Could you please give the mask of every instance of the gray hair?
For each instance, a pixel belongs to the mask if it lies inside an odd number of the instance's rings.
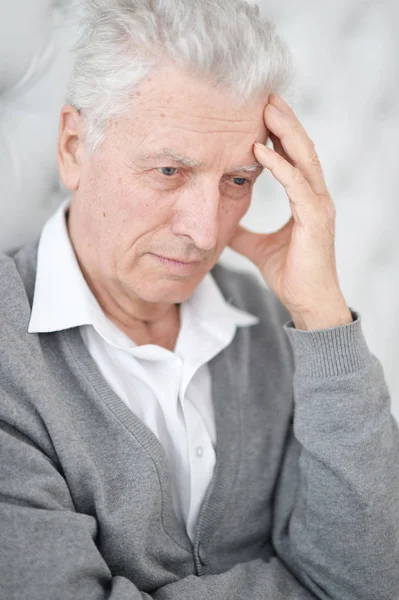
[[[165,58],[171,59],[177,66],[215,85],[224,85],[242,104],[261,94],[284,93],[294,80],[293,60],[286,44],[275,32],[275,24],[260,17],[259,7],[240,0],[82,0],[83,16],[81,22],[83,29],[80,39],[73,49],[75,56],[74,66],[68,88],[67,101],[79,111],[84,121],[86,146],[92,153],[102,144],[108,123],[113,119],[127,114],[136,87]]]

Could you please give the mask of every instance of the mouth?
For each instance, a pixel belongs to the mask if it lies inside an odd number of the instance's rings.
[[[166,257],[159,255],[157,255],[161,258],[163,258],[170,261],[182,264],[197,264],[201,261],[200,260],[186,261],[179,258]]]
[[[170,270],[184,274],[190,274],[196,270],[201,261],[185,261],[167,257],[151,253],[160,263],[164,265]]]

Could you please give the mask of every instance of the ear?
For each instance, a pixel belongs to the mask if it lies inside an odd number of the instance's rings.
[[[64,105],[61,111],[59,130],[57,160],[61,179],[65,187],[72,191],[76,191],[79,186],[84,148],[83,131],[81,117],[75,108],[70,105]]]

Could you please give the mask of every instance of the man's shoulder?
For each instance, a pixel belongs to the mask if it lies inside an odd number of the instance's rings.
[[[48,455],[52,457],[52,445],[43,420],[43,397],[39,390],[45,390],[48,382],[46,366],[38,336],[28,332],[35,279],[37,242],[28,244],[17,249],[0,254],[0,420],[19,432],[17,436],[26,436],[31,444],[36,444],[38,448],[43,448]]]
[[[266,285],[254,272],[247,270],[240,270],[219,262],[213,268],[211,272],[218,286],[225,298],[238,308],[251,313],[258,317],[262,321],[272,322],[281,325],[291,320],[291,316],[289,312],[270,289]]]
[[[8,325],[7,329],[12,328],[23,330],[27,332],[30,316],[34,289],[36,270],[37,241],[0,254],[0,317],[1,327]]]

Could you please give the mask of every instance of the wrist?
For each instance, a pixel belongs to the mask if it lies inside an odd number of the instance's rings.
[[[308,331],[313,330],[327,329],[342,326],[353,322],[353,318],[350,310],[346,304],[338,307],[331,307],[326,304],[321,303],[317,308],[299,313],[291,313],[292,320],[296,329]]]

